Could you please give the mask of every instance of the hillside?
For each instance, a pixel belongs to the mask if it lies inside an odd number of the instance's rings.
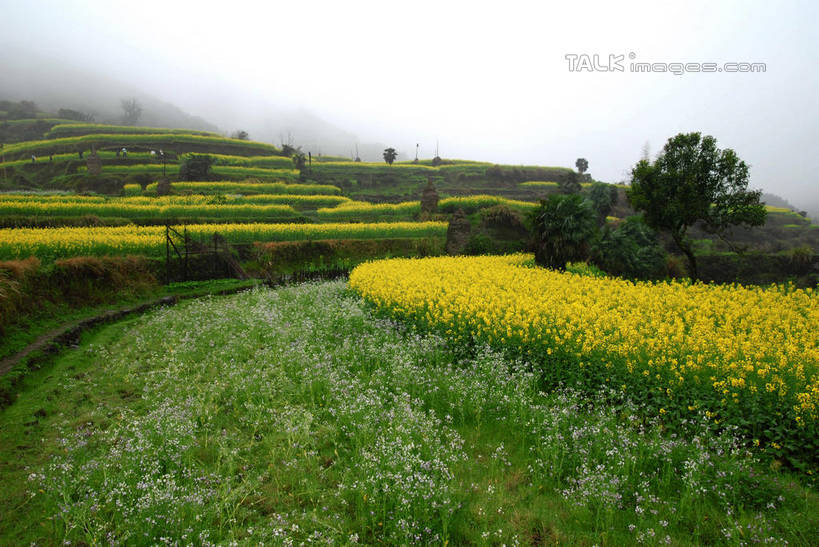
[[[529,246],[527,218],[539,200],[561,191],[561,184],[573,171],[564,167],[500,165],[470,160],[450,160],[386,163],[348,161],[340,157],[313,155],[300,166],[276,146],[255,141],[228,138],[208,131],[89,123],[55,118],[53,114],[33,111],[34,117],[3,121],[0,126],[6,139],[0,163],[0,190],[7,193],[0,201],[0,226],[13,228],[57,226],[147,226],[167,223],[214,224],[258,222],[267,223],[407,223],[450,221],[457,210],[464,210],[471,228],[460,250],[475,254],[525,251]],[[778,196],[768,195],[768,220],[763,228],[734,228],[717,238],[694,225],[690,233],[699,256],[714,257],[713,279],[736,279],[736,259],[743,263],[741,278],[761,281],[802,271],[800,253],[813,256],[819,248],[819,228]],[[606,223],[613,230],[635,212],[628,203],[626,186],[610,185]],[[748,253],[776,255],[766,267],[768,277],[755,277]],[[206,155],[211,165],[195,180],[185,171],[187,162]],[[421,198],[429,184],[439,198],[433,212],[422,213]],[[254,233],[266,240],[289,240],[267,229]],[[590,198],[595,183],[581,182],[580,193]],[[444,237],[442,232],[420,230],[414,237]],[[679,252],[666,236],[661,237],[668,253]],[[313,261],[323,253],[314,248],[304,260]],[[164,176],[171,185],[165,190],[158,183]],[[23,256],[6,248],[6,258]],[[46,192],[56,195],[27,195],[20,192]],[[237,236],[246,244],[256,236]],[[155,242],[145,245],[137,248],[157,248]],[[90,161],[92,148],[99,161]],[[42,256],[57,256],[47,249]],[[366,237],[377,239],[377,230]]]

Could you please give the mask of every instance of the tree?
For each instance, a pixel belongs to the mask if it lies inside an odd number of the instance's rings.
[[[249,135],[247,131],[242,130],[238,130],[233,133],[232,132],[231,138],[241,140],[247,140],[249,139]]]
[[[578,171],[581,175],[587,171],[588,167],[588,161],[584,158],[578,158],[576,161],[575,165]]]
[[[532,212],[530,218],[533,228],[533,236],[535,251],[535,262],[541,266],[563,270],[568,261],[585,259],[588,255],[590,243],[597,230],[596,216],[590,203],[577,194],[568,195],[550,195],[547,200],[541,200],[539,207]]]
[[[388,165],[392,165],[398,155],[395,149],[390,147],[385,149],[383,153],[383,157],[385,161]]]
[[[602,183],[596,183],[591,186],[588,198],[596,211],[601,222],[604,222],[606,217],[611,211],[612,207],[617,201],[617,188],[613,185]]]
[[[613,275],[639,279],[656,279],[665,276],[665,252],[657,239],[656,234],[643,220],[638,214],[627,218],[620,226],[613,230],[608,227],[604,228],[600,236],[593,246],[591,252],[593,262],[606,272]]]
[[[123,123],[126,125],[136,125],[142,114],[142,107],[135,97],[130,99],[121,99],[121,106],[123,110]]]
[[[20,119],[35,118],[38,112],[40,111],[37,105],[33,101],[23,100],[18,103],[11,103],[11,107],[8,110],[7,115],[9,119]]]
[[[669,139],[653,163],[647,159],[641,159],[633,169],[628,197],[634,209],[645,212],[644,218],[647,224],[656,230],[668,231],[677,246],[685,255],[689,264],[689,273],[694,280],[698,278],[696,261],[687,232],[688,227],[700,222],[705,230],[721,236],[729,226],[742,224],[752,226],[764,225],[766,213],[764,206],[760,201],[761,191],[747,191],[749,168],[731,149],[719,150],[715,138],[696,133],[680,134]]]
[[[92,123],[95,121],[93,114],[88,114],[81,111],[71,109],[61,108],[58,111],[58,117],[64,119],[68,119],[81,122]]]
[[[561,192],[565,194],[578,194],[581,190],[581,186],[578,173],[570,170],[565,176],[561,178],[558,184]]]
[[[299,150],[293,153],[291,157],[292,160],[296,169],[300,170],[300,171],[304,169],[307,163],[307,156]]]
[[[651,141],[646,141],[643,146],[641,150],[641,159],[648,160],[650,160],[651,151],[650,142]]]
[[[195,155],[191,154],[184,158],[180,165],[179,174],[180,178],[185,181],[209,181],[211,173],[211,167],[216,160],[208,155]]]

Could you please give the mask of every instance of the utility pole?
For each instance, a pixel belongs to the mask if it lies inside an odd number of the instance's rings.
[[[415,160],[416,164],[418,162],[419,148],[419,143],[416,143],[416,149]]]

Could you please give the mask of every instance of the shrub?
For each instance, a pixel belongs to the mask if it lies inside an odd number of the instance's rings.
[[[192,154],[185,157],[180,165],[179,172],[180,179],[186,181],[206,181],[211,179],[211,168],[215,160],[207,155],[194,155]]]
[[[666,273],[665,262],[665,252],[659,243],[655,232],[645,224],[641,217],[633,216],[628,218],[615,229],[606,227],[592,249],[592,256],[595,264],[610,274],[635,279],[654,279],[664,277]]]
[[[615,186],[603,183],[596,183],[591,186],[588,197],[601,220],[605,220],[611,211],[613,206],[617,201],[618,194]]]
[[[416,257],[440,255],[443,251],[442,238],[399,238],[393,239],[352,240],[336,239],[258,243],[256,247],[259,261],[266,275],[270,277],[284,273],[328,269],[348,269],[360,263],[376,258],[399,257]]]

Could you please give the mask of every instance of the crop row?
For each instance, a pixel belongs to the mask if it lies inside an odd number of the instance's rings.
[[[501,205],[524,212],[528,212],[536,207],[536,203],[505,198],[500,196],[484,195],[472,195],[474,196],[452,197],[443,199],[439,201],[439,209],[444,212],[449,213],[455,212],[459,209],[463,209],[465,213],[469,214],[478,210],[494,206]]]
[[[90,149],[92,145],[98,148],[107,147],[127,147],[156,148],[165,147],[176,153],[188,151],[200,151],[204,149],[218,149],[241,152],[248,155],[275,155],[281,153],[275,146],[263,143],[211,136],[186,134],[117,134],[104,133],[17,143],[6,146],[4,151],[6,156],[24,158],[31,154],[67,153]]]
[[[252,178],[270,181],[294,181],[298,180],[299,171],[292,169],[272,169],[216,165],[210,168],[214,175],[226,178],[243,179]],[[114,165],[103,166],[103,174],[130,175],[145,174],[155,177],[159,177],[165,174],[169,177],[177,177],[181,168],[175,164],[165,166],[158,164]],[[80,171],[86,171],[83,166]]]
[[[102,196],[55,194],[0,194],[0,214],[29,214],[20,211],[27,208],[42,211],[42,214],[50,215],[50,209],[54,207],[65,208],[74,207],[80,210],[86,205],[103,203],[113,206],[141,205],[150,206],[187,205],[211,205],[215,206],[228,205],[292,205],[304,209],[315,209],[321,207],[330,207],[350,202],[349,198],[337,195],[259,194],[250,196],[232,195],[225,196],[187,195],[172,195],[153,197],[136,195],[132,196],[107,198]],[[83,211],[74,214],[90,214]]]
[[[587,277],[522,266],[528,257],[471,257],[381,261],[360,266],[350,275],[350,286],[382,312],[453,337],[460,343],[483,342],[528,358],[541,373],[546,384],[578,386],[593,392],[607,386],[642,404],[650,414],[658,415],[671,427],[679,426],[696,413],[705,413],[717,427],[736,426],[749,442],[797,465],[819,465],[819,291],[775,287],[767,289],[680,283],[634,283],[619,279]]]
[[[323,221],[362,220],[367,220],[382,219],[388,217],[394,217],[407,218],[420,213],[420,201],[404,202],[395,204],[387,203],[373,204],[368,202],[350,201],[333,208],[321,208],[317,211],[319,219]]]
[[[209,154],[209,156],[215,160],[215,165],[243,167],[271,168],[274,169],[292,169],[294,166],[293,162],[289,157],[277,155],[265,156],[249,156],[251,157],[217,154]]]
[[[82,256],[121,255],[134,254],[150,256],[161,256],[165,251],[165,228],[161,226],[123,226],[111,227],[21,229],[0,229],[0,259],[19,259],[34,256],[44,260]],[[202,224],[185,226],[192,237],[206,238],[216,231],[232,243],[336,239],[424,238],[445,236],[447,227],[446,223],[439,222],[407,223],[305,224]]]
[[[6,168],[19,167],[29,165],[40,165],[48,163],[64,163],[70,161],[80,161],[77,153],[62,153],[50,155],[35,155],[34,161],[29,157],[17,160],[0,163],[0,168]],[[133,160],[150,161],[157,160],[157,156],[149,154],[151,152],[128,152],[127,160]],[[99,157],[103,160],[117,160],[121,162],[127,161],[125,158],[117,158],[115,151],[98,151]]]
[[[92,215],[102,217],[113,217],[135,219],[157,218],[161,219],[188,218],[219,218],[223,219],[240,218],[267,219],[292,217],[298,215],[291,205],[223,204],[193,203],[130,203],[126,201],[91,202],[17,202],[13,201],[5,202],[0,201],[0,214],[5,215],[48,217],[62,217]]]
[[[396,218],[408,218],[418,214],[420,210],[420,201],[410,201],[393,204],[387,203],[373,204],[368,202],[350,201],[336,207],[319,209],[318,214],[320,219],[329,221],[334,220],[371,220],[391,217]],[[498,205],[502,205],[525,212],[537,207],[535,203],[509,199],[499,196],[477,195],[462,197],[452,197],[441,199],[438,204],[438,210],[449,214],[462,208],[466,213],[472,213],[482,209]]]
[[[88,123],[62,123],[54,126],[43,136],[48,139],[61,138],[95,134],[123,134],[128,135],[141,134],[197,135],[202,136],[222,137],[217,133],[197,130],[132,126],[123,126]]]
[[[226,181],[208,182],[187,182],[182,181],[171,183],[171,187],[174,192],[196,194],[291,194],[314,195],[336,195],[341,193],[341,189],[332,185],[306,184],[275,182],[230,182]],[[126,195],[138,195],[141,191],[141,186],[128,184],[125,188]],[[148,195],[155,194],[159,183],[153,183],[146,186],[144,194]]]

